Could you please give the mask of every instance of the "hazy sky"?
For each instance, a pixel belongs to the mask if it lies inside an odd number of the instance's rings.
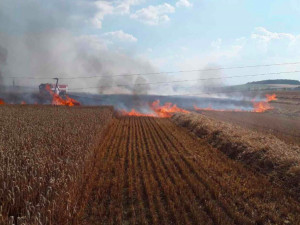
[[[167,71],[198,69],[209,67],[223,67],[290,62],[300,62],[300,32],[299,28],[300,16],[300,0],[275,0],[271,1],[251,0],[246,1],[238,0],[177,0],[171,1],[151,0],[113,0],[109,1],[77,0],[0,0],[0,46],[8,48],[8,64],[11,69],[10,74],[22,72],[16,68],[14,61],[18,62],[27,73],[36,73],[33,69],[28,71],[23,68],[29,63],[17,57],[15,44],[11,40],[19,43],[18,38],[31,35],[46,36],[53,34],[65,34],[51,36],[51,47],[55,49],[56,37],[58,46],[62,46],[64,42],[76,43],[76,49],[84,51],[100,49],[101,59],[105,58],[106,52],[111,59],[121,57],[113,63],[107,65],[118,67],[123,56],[131,59],[129,63],[109,73],[115,73]],[[217,76],[237,75],[299,70],[300,66],[291,66],[221,71]],[[291,79],[300,79],[300,73],[296,74],[228,79],[223,82],[227,84],[237,84],[255,80],[284,78]],[[206,76],[199,73],[186,73],[167,75],[176,80]],[[75,73],[70,68],[72,64],[71,56],[67,56],[69,67],[61,66],[59,72],[63,74]],[[60,50],[58,57],[64,58],[64,54],[73,47],[68,46],[64,51]],[[89,72],[78,67],[78,62],[75,70],[84,73]],[[146,68],[135,71],[135,61],[138,65],[137,68]],[[98,71],[94,69],[90,72],[94,74]],[[39,68],[38,72],[42,73],[44,69]],[[50,66],[52,61],[48,59]]]

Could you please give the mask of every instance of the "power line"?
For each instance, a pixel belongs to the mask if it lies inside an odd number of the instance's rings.
[[[222,94],[233,93],[250,92],[263,92],[270,91],[283,90],[286,88],[278,88],[274,89],[270,88],[268,89],[261,89],[243,90],[239,90],[231,91],[233,90],[227,91],[221,91],[215,92],[217,91],[211,92],[200,92],[188,94],[181,94],[173,95],[161,96],[164,97],[177,97],[190,96],[190,97],[203,95],[204,94]],[[84,98],[96,100],[103,100],[103,98],[97,98],[86,96],[80,96],[72,94],[68,95],[72,97]]]
[[[263,76],[270,75],[277,75],[284,74],[299,73],[300,71],[294,71],[281,72],[267,73],[255,74],[245,75],[229,76],[221,77],[217,77],[203,78],[191,80],[179,80],[160,82],[142,83],[134,84],[134,86],[154,85],[165,84],[176,83],[191,82],[207,80],[211,80],[226,79],[230,78],[249,77]],[[88,89],[103,88],[122,87],[129,87],[133,86],[131,83],[131,85],[119,84],[121,85],[108,85],[92,87],[78,88],[69,88],[69,90],[81,90]]]
[[[57,78],[65,80],[80,79],[98,78],[101,77],[118,77],[137,76],[141,76],[156,75],[163,74],[184,73],[196,72],[213,71],[223,70],[240,69],[250,68],[267,67],[276,66],[291,65],[295,65],[300,64],[300,62],[291,62],[287,63],[280,63],[272,64],[252,65],[244,66],[224,67],[217,68],[203,69],[186,70],[172,71],[159,72],[143,73],[139,73],[125,74],[105,75],[86,76],[68,77],[59,77]],[[52,79],[58,76],[48,77],[36,77],[16,76],[7,76],[4,78],[19,79]]]
[[[142,83],[132,84],[124,85],[126,84],[109,85],[97,86],[93,87],[73,88],[69,88],[69,90],[78,90],[102,88],[122,87],[142,86],[147,85],[158,85],[163,84],[178,83],[191,82],[209,80],[213,80],[228,79],[232,78],[249,77],[253,77],[271,75],[290,74],[295,73],[299,73],[300,71],[296,70],[294,71],[285,71],[269,73],[252,74],[246,75],[229,76],[221,77],[216,77],[204,78],[189,80],[182,80],[166,81],[160,82]],[[21,88],[32,89],[37,89],[34,87],[24,87],[18,86]]]

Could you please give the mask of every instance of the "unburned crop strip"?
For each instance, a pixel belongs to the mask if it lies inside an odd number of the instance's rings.
[[[224,154],[204,144],[209,151],[199,150],[189,151],[193,148],[193,144],[189,141],[190,137],[182,128],[181,133],[178,128],[176,134],[173,127],[165,124],[165,128],[169,131],[170,137],[177,140],[181,147],[179,148],[190,164],[194,164],[203,169],[198,170],[203,171],[207,174],[211,174],[210,178],[217,184],[216,189],[219,185],[219,191],[227,193],[225,201],[236,205],[236,215],[238,223],[247,223],[243,221],[251,221],[259,223],[262,221],[262,218],[267,218],[271,221],[275,221],[279,223],[283,221],[299,221],[299,216],[297,219],[297,210],[299,213],[299,206],[282,191],[276,187],[274,187],[262,176],[253,173],[253,172],[246,169],[239,163],[227,158]],[[286,208],[286,207],[290,208],[290,214]],[[172,140],[172,142],[176,142],[176,140]],[[274,208],[276,204],[276,212]],[[195,157],[188,157],[189,155]],[[245,216],[241,215],[242,212]],[[205,171],[206,169],[210,171]]]
[[[143,189],[143,194],[147,204],[147,208],[149,211],[149,219],[151,220],[150,224],[159,224],[159,217],[158,213],[159,211],[157,208],[156,193],[153,192],[157,189],[157,185],[152,173],[149,172],[148,167],[148,163],[145,157],[143,150],[146,147],[144,141],[143,143],[143,138],[140,127],[140,121],[139,121],[135,119],[135,125],[137,140],[138,140],[137,144],[138,148],[136,149],[138,162],[141,168],[141,182]]]
[[[252,194],[254,194],[257,189],[257,194],[264,198],[268,196],[272,192],[276,193],[277,189],[267,189],[268,183],[261,177],[256,177],[251,171],[247,171],[240,165],[230,160],[221,153],[212,148],[206,144],[202,144],[208,149],[212,149],[209,151],[199,151],[202,155],[202,157],[188,157],[188,155],[194,155],[198,153],[190,151],[188,147],[192,145],[185,141],[185,138],[181,138],[187,134],[183,131],[181,135],[175,134],[169,126],[166,127],[172,135],[173,133],[173,138],[180,137],[182,141],[178,141],[180,148],[178,148],[183,154],[186,162],[190,165],[197,163],[197,168],[201,168],[198,172],[204,175],[200,175],[203,179],[207,178],[211,179],[205,182],[213,184],[215,194],[216,193],[221,193],[223,194],[216,195],[220,200],[224,206],[234,217],[237,223],[247,224],[260,219],[262,215],[254,215],[259,214],[266,213],[265,211],[258,208],[257,203],[253,204],[249,198],[244,198],[243,195],[247,186],[252,189]],[[231,171],[229,173],[231,177],[228,188],[226,193],[222,184],[226,182],[222,179],[225,174],[222,176],[222,171]],[[270,210],[267,214],[274,219],[278,216],[271,211]],[[214,168],[218,168],[219,174],[213,174],[215,170]],[[209,168],[209,172],[202,166],[208,164],[204,167]],[[261,186],[265,191],[259,191]],[[217,177],[221,179],[221,181],[217,181]],[[171,141],[175,143],[176,139]],[[261,183],[266,183],[266,186],[265,186]],[[244,186],[240,184],[244,182]],[[237,182],[232,182],[233,179]],[[198,170],[195,167],[194,170]],[[212,154],[211,157],[208,155]],[[247,179],[244,178],[246,175]],[[200,159],[205,159],[204,161]]]
[[[121,207],[123,206],[122,201],[125,201],[123,194],[125,170],[124,167],[126,154],[127,140],[125,137],[129,136],[128,129],[128,120],[124,120],[120,121],[121,125],[122,135],[119,137],[120,141],[118,146],[117,144],[117,149],[113,150],[116,151],[116,155],[114,156],[114,160],[111,164],[112,170],[112,181],[113,181],[111,189],[110,206],[110,212],[109,216],[110,220],[110,224],[122,224],[123,218],[122,219],[123,210],[125,210]]]
[[[167,212],[167,205],[168,205],[166,201],[167,197],[164,192],[163,187],[164,184],[162,184],[163,180],[161,177],[161,175],[158,170],[160,166],[161,165],[154,165],[153,158],[152,160],[154,150],[150,145],[151,141],[154,141],[146,134],[146,130],[148,130],[144,128],[150,128],[144,123],[147,118],[144,118],[139,120],[139,128],[141,133],[143,145],[144,146],[143,151],[143,155],[145,156],[145,160],[147,163],[148,170],[148,174],[153,174],[155,183],[155,187],[156,193],[155,192],[156,200],[156,205],[158,209],[158,213],[160,218],[161,224],[169,224],[171,223],[167,221],[168,217]]]
[[[228,210],[225,207],[223,203],[217,201],[215,192],[213,191],[214,185],[212,184],[208,184],[206,180],[202,180],[206,177],[201,177],[196,169],[190,164],[185,161],[183,156],[178,149],[177,143],[172,141],[169,136],[166,132],[166,128],[163,128],[162,125],[164,121],[160,122],[162,123],[156,122],[157,126],[157,132],[161,133],[161,137],[163,137],[165,141],[164,142],[168,149],[172,150],[172,154],[170,156],[173,161],[174,159],[174,164],[177,170],[190,186],[195,194],[197,200],[204,208],[214,221],[216,223],[229,224],[233,224],[234,220],[231,214],[228,214]],[[222,218],[222,221],[219,219]]]
[[[136,189],[134,185],[135,184],[133,166],[133,161],[131,155],[131,154],[133,150],[133,143],[132,139],[133,139],[131,122],[132,118],[129,118],[127,121],[126,126],[128,126],[128,132],[126,146],[126,152],[124,166],[124,180],[123,201],[123,223],[133,224],[133,225],[137,224],[136,217],[136,209],[134,203],[136,197],[133,195],[135,195],[135,191]]]
[[[93,220],[99,220],[100,217],[102,221],[106,212],[106,208],[104,205],[105,199],[109,190],[109,185],[111,185],[110,180],[108,174],[110,164],[108,163],[109,159],[111,159],[111,155],[114,153],[113,148],[116,144],[114,140],[115,134],[118,133],[120,127],[118,126],[120,125],[118,121],[114,121],[114,122],[110,129],[106,138],[103,143],[103,145],[99,148],[98,152],[99,156],[97,161],[97,165],[95,168],[94,173],[98,176],[92,181],[92,185],[93,189],[92,194],[90,194],[90,201],[89,205],[86,210],[86,214],[90,216],[85,216],[85,223],[89,223]]]
[[[214,178],[211,178],[210,174],[206,173],[206,171],[203,167],[199,170],[199,165],[201,168],[201,164],[198,163],[195,167],[195,161],[188,157],[191,150],[187,148],[181,143],[185,141],[183,139],[180,143],[176,137],[179,131],[178,129],[176,134],[175,132],[169,129],[171,124],[166,121],[159,125],[163,126],[165,131],[168,130],[168,138],[179,154],[181,152],[180,157],[190,170],[191,173],[195,175],[200,182],[205,185],[205,186],[209,192],[213,199],[218,200],[220,206],[235,222],[243,224],[248,224],[252,222],[249,219],[243,215],[239,215],[239,213],[232,198],[228,198],[222,193],[222,189],[219,186],[217,182],[215,182]],[[203,145],[203,151],[206,152],[205,148],[210,148],[206,145]],[[223,163],[222,161],[219,166],[226,165],[226,159]]]
[[[112,201],[111,195],[116,194],[112,192],[115,185],[116,179],[116,174],[114,170],[114,161],[119,149],[120,143],[122,139],[122,127],[120,122],[118,120],[117,125],[116,131],[114,134],[112,139],[113,141],[112,143],[106,151],[107,154],[104,157],[102,161],[103,166],[102,166],[101,170],[100,175],[104,177],[104,179],[103,183],[99,181],[99,188],[97,191],[97,198],[99,201],[99,205],[101,206],[99,210],[99,215],[103,223],[107,222],[111,219],[109,215],[111,208],[111,199]],[[117,140],[114,139],[116,138]]]
[[[137,199],[138,211],[139,212],[135,214],[138,215],[137,220],[138,224],[152,224],[152,218],[149,211],[149,205],[148,200],[146,197],[146,191],[142,175],[142,169],[141,164],[139,160],[139,154],[138,156],[139,147],[137,142],[139,137],[136,135],[138,135],[136,131],[136,122],[134,118],[132,121],[131,119],[131,125],[133,128],[132,137],[133,141],[132,158],[134,166],[134,170],[135,184]]]
[[[149,161],[150,163],[155,176],[155,178],[158,182],[158,183],[160,190],[160,195],[164,204],[169,212],[168,214],[169,220],[173,223],[178,224],[180,220],[178,214],[176,214],[175,204],[171,201],[169,194],[170,194],[170,187],[168,187],[169,184],[167,176],[166,178],[162,172],[161,174],[161,164],[158,164],[158,161],[155,161],[156,150],[154,146],[153,148],[153,142],[157,141],[149,135],[149,132],[152,133],[152,130],[149,131],[150,127],[147,123],[142,123],[142,129],[143,135],[145,139],[144,141],[147,143],[147,150],[146,154],[149,155]],[[144,117],[143,122],[145,122],[146,118],[145,119]],[[178,212],[182,212],[184,211],[180,211]],[[167,184],[164,183],[167,182]]]
[[[156,124],[159,122],[155,122],[156,126],[153,127],[156,129],[156,133],[160,133],[159,137],[161,141],[161,142],[165,149],[168,149],[169,157],[172,161],[173,162],[169,164],[173,166],[174,173],[179,175],[182,180],[188,184],[191,191],[192,191],[191,195],[190,193],[187,195],[191,196],[192,203],[194,198],[197,203],[199,208],[200,208],[206,212],[208,216],[212,219],[214,223],[217,223],[218,217],[210,210],[214,210],[218,209],[218,214],[224,214],[221,209],[215,206],[213,208],[210,204],[211,200],[212,202],[211,197],[208,192],[208,188],[206,188],[201,182],[199,183],[193,176],[192,178],[188,168],[186,168],[185,164],[177,157],[179,156],[178,152],[174,151],[174,146],[170,145],[170,143],[166,142],[167,138],[164,136],[164,132],[163,132],[157,128],[160,127]],[[219,218],[223,218],[223,223],[226,223],[226,216],[224,216]],[[227,223],[231,223],[232,221],[227,222]],[[204,219],[207,216],[203,216]]]
[[[274,136],[249,130],[234,124],[226,123],[203,115],[191,113],[190,115],[176,114],[172,117],[172,120],[179,125],[187,128],[198,136],[223,152],[232,159],[239,161],[253,169],[268,176],[276,183],[280,183],[284,188],[295,196],[300,202],[300,184],[299,180],[300,176],[300,168],[299,164],[300,160],[300,150],[299,146],[285,143]]]
[[[167,204],[172,212],[171,216],[175,218],[177,224],[189,224],[193,223],[198,224],[209,224],[211,221],[205,213],[197,206],[194,203],[195,196],[191,192],[185,181],[180,177],[178,173],[171,168],[172,162],[168,161],[169,157],[169,150],[164,147],[158,135],[155,131],[153,123],[154,123],[153,119],[147,119],[146,122],[147,126],[143,126],[148,128],[152,131],[150,132],[145,128],[145,132],[148,138],[152,151],[149,153],[152,157],[152,161],[155,166],[155,168],[159,169],[159,173],[161,174],[161,180],[162,186],[166,194]]]
[[[11,223],[18,224],[71,224],[76,222],[85,201],[81,201],[86,193],[82,188],[86,186],[88,175],[92,171],[96,153],[93,148],[101,141],[101,133],[109,123],[112,117],[112,108],[104,107],[98,107],[90,108],[86,107],[74,108],[39,106],[18,106],[8,105],[0,108],[0,185],[1,213],[0,224],[7,224]]]
[[[103,164],[101,163],[103,160],[105,154],[107,154],[107,151],[113,142],[113,135],[115,130],[117,130],[116,121],[113,121],[107,130],[107,132],[111,135],[106,135],[102,142],[101,146],[95,151],[97,151],[95,155],[95,157],[92,163],[93,163],[93,169],[88,176],[90,177],[86,180],[86,182],[82,187],[80,192],[84,193],[78,201],[83,202],[83,206],[79,212],[78,210],[78,214],[76,219],[81,217],[84,212],[84,210],[89,210],[91,209],[85,207],[88,202],[91,195],[95,195],[94,191],[95,187],[94,188],[96,182],[98,182],[99,178],[102,175],[100,169]]]
[[[183,154],[188,164],[197,164],[198,171],[202,173],[202,177],[209,177],[210,180],[215,183],[216,191],[219,193],[224,190],[226,182],[223,178],[225,174],[221,174],[225,171],[231,176],[229,189],[226,189],[230,195],[225,195],[225,200],[222,202],[233,205],[236,207],[235,209],[238,214],[239,211],[237,210],[242,208],[243,213],[248,217],[253,217],[253,211],[258,212],[257,206],[253,204],[246,198],[244,196],[236,195],[237,189],[244,186],[238,185],[233,187],[236,183],[232,182],[232,180],[240,180],[238,174],[247,172],[247,177],[251,177],[258,176],[249,171],[244,171],[242,167],[238,164],[230,160],[224,155],[215,149],[211,148],[208,144],[203,141],[198,140],[199,144],[203,144],[203,150],[197,152],[191,150],[194,146],[184,140],[187,138],[182,138],[186,135],[185,131],[180,134],[181,139],[180,143],[177,139],[178,135],[173,133],[173,131],[170,126],[166,126],[166,127],[176,140],[179,144],[180,148],[178,148]],[[245,180],[240,182],[247,182],[247,184],[251,184],[253,189],[257,186],[255,181],[262,182],[267,182],[263,180],[256,179],[249,181],[247,181],[251,179],[243,179]],[[239,220],[245,223],[245,220],[249,222],[247,218],[242,218],[243,216],[239,214]],[[218,172],[216,173],[214,168],[218,168]],[[205,161],[201,160],[205,158]]]
[[[89,201],[88,206],[89,207],[85,208],[85,213],[91,215],[89,216],[90,218],[88,219],[91,219],[99,213],[95,213],[95,209],[93,203],[95,202],[90,201],[92,195],[92,199],[96,198],[96,193],[99,187],[98,186],[99,180],[106,178],[101,174],[102,170],[103,163],[103,159],[113,142],[113,136],[115,131],[117,130],[116,121],[114,121],[107,132],[110,135],[106,135],[101,145],[98,149],[98,153],[97,158],[95,161],[97,165],[94,165],[94,170],[91,175],[92,176],[97,176],[93,179],[89,179],[90,185],[92,189],[89,194]],[[83,220],[86,219],[84,216]],[[83,190],[84,192],[84,187]]]

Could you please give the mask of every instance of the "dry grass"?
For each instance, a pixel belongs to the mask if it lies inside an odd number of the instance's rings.
[[[171,119],[177,124],[187,128],[201,138],[206,140],[215,147],[227,154],[231,158],[239,160],[261,172],[269,175],[272,179],[284,185],[290,191],[295,194],[300,198],[300,147],[296,145],[290,145],[280,140],[274,136],[248,130],[235,125],[219,121],[200,114],[192,113],[190,114],[175,114]]]
[[[112,117],[113,109],[108,107],[98,108],[74,108],[43,106],[0,106],[0,113],[0,224],[71,224],[76,223],[76,216],[83,206],[85,195],[85,190],[95,162],[96,148],[102,140],[100,135]]]

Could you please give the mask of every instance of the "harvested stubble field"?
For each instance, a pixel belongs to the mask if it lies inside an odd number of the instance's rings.
[[[175,114],[172,118],[175,123],[186,128],[198,136],[223,152],[231,158],[242,162],[251,168],[256,170],[269,176],[272,181],[279,183],[289,192],[300,200],[300,147],[295,144],[289,144],[272,135],[250,130],[234,124],[223,122],[207,116],[196,113],[192,113],[188,115],[184,114]]]
[[[1,224],[54,224],[201,224],[300,224],[300,203],[294,199],[282,188],[269,182],[267,177],[246,168],[240,163],[229,158],[219,150],[210,146],[206,140],[202,140],[176,125],[169,119],[138,117],[128,117],[112,118],[112,108],[90,108],[80,107],[76,108],[29,106],[6,106],[0,109],[1,130],[0,135],[0,184]]]
[[[288,117],[290,118],[294,118],[299,120],[300,116],[300,92],[299,90],[297,91],[277,91],[273,92],[277,95],[277,101],[275,101],[271,102],[271,105],[275,108],[269,112],[272,114]]]
[[[214,118],[218,120],[231,123],[236,124],[242,127],[267,134],[274,135],[280,139],[288,143],[300,145],[300,117],[287,117],[280,114],[270,113],[269,112],[263,113],[239,112],[228,112],[208,111],[204,111],[200,113],[209,117]]]
[[[94,185],[86,210],[83,215],[82,224],[233,224],[300,224],[300,207],[299,203],[287,195],[282,189],[271,184],[266,177],[247,169],[240,163],[232,160],[218,150],[212,147],[206,142],[188,133],[185,129],[178,127],[168,119],[127,117],[114,120],[106,137],[99,151],[99,167],[98,172],[93,181]]]

